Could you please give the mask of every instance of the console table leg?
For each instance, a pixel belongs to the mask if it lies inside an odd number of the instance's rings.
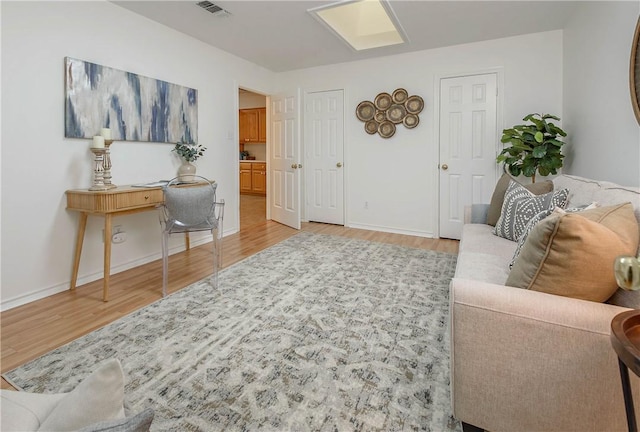
[[[79,270],[79,266],[83,244],[83,241],[86,228],[87,218],[87,213],[81,211],[79,222],[77,236],[76,241],[74,261],[73,265],[72,276],[70,284],[70,290],[75,290],[77,283],[77,279]]]
[[[624,397],[625,407],[627,418],[628,428],[629,432],[637,432],[637,426],[632,395],[630,382],[629,377],[628,368],[622,360],[618,359],[621,379],[622,383]]]
[[[103,301],[108,302],[109,286],[110,270],[111,250],[112,228],[112,218],[111,214],[107,213],[105,215],[104,240],[104,264],[103,291]]]

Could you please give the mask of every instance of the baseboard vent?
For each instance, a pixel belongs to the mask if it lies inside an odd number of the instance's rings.
[[[209,1],[201,1],[197,3],[197,7],[198,6],[202,8],[216,16],[221,17],[227,17],[232,14],[227,11],[219,6]]]

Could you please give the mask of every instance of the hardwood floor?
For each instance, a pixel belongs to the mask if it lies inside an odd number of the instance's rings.
[[[264,196],[251,195],[241,194],[240,197],[241,202],[240,205],[240,229],[241,231],[262,223],[266,222],[266,197]]]
[[[149,304],[161,298],[162,271],[161,260],[152,262],[111,276],[110,287],[110,302],[102,302],[102,279],[78,287],[74,292],[67,291],[0,313],[1,369],[3,373]],[[240,232],[223,238],[223,268],[228,266],[292,236],[299,232],[291,228],[262,218],[257,210],[255,220],[247,219]],[[347,228],[340,226],[315,223],[303,223],[302,231],[335,235],[454,253],[458,252],[458,241],[426,238]],[[206,244],[171,256],[169,263],[169,293],[179,290],[207,276],[210,272],[211,258],[210,245]],[[240,205],[259,206],[256,200],[244,200]],[[12,388],[8,383],[2,380],[1,388]]]

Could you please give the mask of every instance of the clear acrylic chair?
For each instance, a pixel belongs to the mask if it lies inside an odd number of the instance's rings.
[[[215,288],[218,283],[218,273],[222,260],[222,241],[224,206],[224,200],[216,201],[216,184],[201,176],[194,176],[193,182],[184,185],[178,177],[174,178],[163,188],[164,196],[164,203],[160,208],[160,222],[162,230],[162,238],[163,280],[162,295],[166,297],[168,280],[168,273],[169,235],[175,233],[185,233],[201,231],[211,231],[213,238],[213,265],[212,282]]]

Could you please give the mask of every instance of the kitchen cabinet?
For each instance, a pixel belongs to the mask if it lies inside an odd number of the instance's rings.
[[[243,109],[239,110],[239,132],[240,144],[251,143],[266,143],[266,108],[256,108],[252,109]]]
[[[262,108],[258,109],[258,142],[265,143],[266,143],[267,139],[266,130],[266,108]]]
[[[240,192],[244,194],[266,195],[266,163],[262,162],[240,162]]]
[[[252,192],[259,194],[266,194],[266,163],[252,163]]]
[[[252,163],[244,163],[240,162],[240,193],[252,193],[252,174],[251,167]]]

